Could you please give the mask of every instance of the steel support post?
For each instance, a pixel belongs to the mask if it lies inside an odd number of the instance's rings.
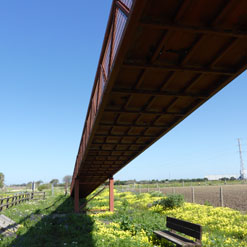
[[[109,208],[110,212],[113,212],[114,210],[114,181],[113,177],[110,177],[109,180]]]
[[[75,213],[79,213],[79,179],[77,179],[75,180],[74,191],[74,209]]]

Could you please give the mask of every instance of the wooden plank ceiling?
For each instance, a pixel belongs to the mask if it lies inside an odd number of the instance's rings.
[[[216,0],[212,1],[204,0],[135,0],[131,6],[131,1],[121,1],[128,15],[127,23],[108,77],[101,103],[97,111],[90,136],[84,154],[79,163],[77,172],[74,172],[73,180],[80,179],[80,197],[86,196],[122,168],[170,130],[247,68],[247,1],[241,0]],[[129,15],[127,9],[132,6]]]

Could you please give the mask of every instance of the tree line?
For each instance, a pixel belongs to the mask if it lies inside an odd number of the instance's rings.
[[[36,188],[44,189],[50,188],[51,184],[52,185],[56,187],[57,186],[64,186],[68,187],[71,184],[72,178],[73,177],[69,175],[65,175],[67,176],[64,176],[61,183],[60,184],[59,179],[53,178],[49,183],[45,183],[41,180],[31,182],[31,181],[27,183],[15,184],[10,185],[13,186],[18,186],[25,187],[30,189],[32,188],[32,184],[34,183]],[[3,173],[1,171],[0,173],[0,188],[3,188],[4,186],[4,179],[5,177]]]
[[[206,178],[196,178],[192,179],[170,179],[172,180],[167,179],[157,180],[159,179],[145,180],[140,180],[138,181],[134,179],[132,180],[115,180],[114,183],[116,185],[121,185],[138,184],[157,184],[172,183],[176,183],[197,182],[201,182],[208,181],[208,179]]]

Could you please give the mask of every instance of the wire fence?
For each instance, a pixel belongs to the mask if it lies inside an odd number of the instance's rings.
[[[238,210],[243,211],[247,211],[247,184],[234,185],[212,186],[194,186],[188,187],[190,186],[184,187],[162,187],[158,185],[160,184],[148,186],[148,185],[145,186],[137,184],[136,185],[122,186],[117,186],[119,191],[124,192],[129,191],[135,193],[144,193],[159,192],[163,194],[164,196],[170,194],[180,194],[184,196],[186,202],[195,203],[199,204],[212,206],[217,207],[229,207]]]

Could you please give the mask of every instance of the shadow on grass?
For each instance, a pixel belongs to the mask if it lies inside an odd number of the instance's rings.
[[[94,242],[92,237],[93,223],[92,219],[88,215],[84,214],[77,214],[73,213],[73,198],[64,198],[64,196],[61,196],[52,204],[48,207],[44,209],[39,209],[34,212],[26,217],[18,223],[25,226],[18,235],[17,238],[12,241],[10,246],[17,247],[38,247],[69,246],[82,246],[89,247],[94,246]],[[28,229],[27,231],[24,229]]]

